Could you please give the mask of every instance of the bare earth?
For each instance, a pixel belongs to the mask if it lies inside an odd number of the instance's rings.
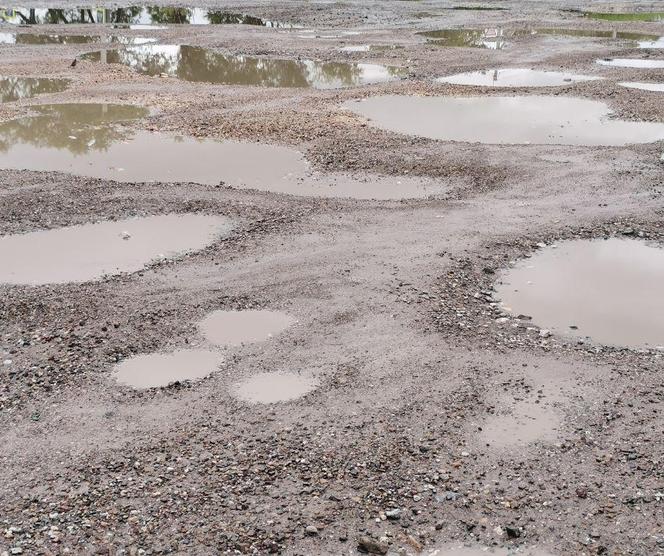
[[[620,87],[619,81],[644,81],[644,70],[596,66],[596,57],[664,57],[663,50],[638,50],[616,41],[537,36],[516,38],[506,50],[435,47],[414,32],[457,25],[618,29],[664,35],[664,23],[594,21],[562,9],[590,7],[556,0],[499,2],[507,11],[452,11],[450,1],[355,1],[338,2],[199,3],[315,28],[320,38],[299,38],[298,31],[246,26],[173,27],[148,33],[164,41],[212,47],[224,52],[391,64],[407,69],[408,80],[335,91],[224,86],[137,75],[126,67],[71,61],[92,46],[0,45],[0,75],[67,77],[75,81],[68,91],[0,105],[0,120],[28,113],[30,104],[77,101],[131,103],[148,106],[153,114],[133,127],[292,146],[304,152],[316,170],[350,172],[368,181],[375,175],[428,177],[446,185],[446,194],[427,199],[380,202],[293,196],[196,184],[125,184],[54,173],[0,170],[0,235],[141,215],[187,212],[225,215],[238,223],[231,235],[203,250],[129,274],[86,283],[31,287],[0,285],[0,554],[356,554],[359,548],[389,550],[390,554],[429,554],[450,543],[552,554],[664,555],[664,368],[660,353],[613,349],[540,335],[526,320],[504,319],[491,303],[491,283],[509,262],[559,238],[635,235],[663,239],[664,144],[619,147],[505,146],[449,143],[382,132],[341,106],[345,101],[380,94],[480,94],[467,87],[433,83],[434,77],[496,66],[562,70],[608,78],[555,89],[483,90],[483,94],[556,94],[604,101],[622,119],[664,122],[663,95]],[[228,349],[221,370],[205,380],[142,391],[115,384],[111,367],[128,356],[202,345],[196,323],[212,310],[245,308],[280,310],[296,317],[297,324],[268,342]],[[231,395],[238,380],[271,371],[315,373],[320,386],[298,400],[272,405],[248,404]],[[396,44],[399,49],[342,54],[341,45]],[[67,33],[90,33],[91,25],[67,26]],[[652,70],[651,80],[664,82],[663,70]],[[360,34],[324,38],[342,30]]]

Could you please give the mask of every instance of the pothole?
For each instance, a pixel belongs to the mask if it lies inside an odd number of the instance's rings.
[[[612,59],[602,59],[596,60],[596,63],[600,65],[615,67],[633,68],[646,69],[655,69],[664,68],[664,60],[643,59],[621,58],[614,58]]]
[[[236,384],[232,389],[233,395],[239,399],[249,403],[268,404],[292,401],[312,392],[318,385],[318,380],[312,376],[302,373],[285,373],[273,372],[271,373],[260,373]]]
[[[12,284],[46,284],[89,281],[107,275],[140,270],[149,262],[201,249],[232,229],[233,223],[225,217],[193,214],[170,214],[75,226],[0,237],[0,282]]]
[[[57,93],[65,91],[71,83],[69,79],[47,78],[21,77],[5,77],[0,79],[0,102],[9,102],[32,97],[42,94]]]
[[[373,96],[364,100],[347,102],[345,106],[360,115],[370,119],[371,125],[394,132],[448,141],[475,142],[494,144],[559,144],[563,145],[616,146],[634,143],[647,143],[664,139],[664,124],[652,122],[632,122],[610,119],[610,112],[606,104],[591,100],[555,96],[438,97],[398,96]]]
[[[522,260],[501,275],[496,287],[495,297],[506,311],[531,318],[533,324],[562,336],[612,346],[635,348],[655,348],[664,345],[664,297],[660,294],[664,280],[664,249],[644,241],[616,238],[605,240],[571,240],[540,250],[528,259]]]
[[[223,356],[219,352],[204,350],[184,349],[165,354],[159,353],[135,356],[124,360],[114,367],[112,375],[118,383],[138,389],[165,387],[175,382],[192,381],[203,379],[216,371],[223,360]]]
[[[568,85],[574,83],[601,79],[600,77],[574,74],[554,71],[546,71],[518,68],[506,68],[504,69],[495,69],[462,73],[439,78],[435,81],[443,83],[476,86],[501,87],[540,87]]]
[[[343,173],[317,173],[312,170],[301,152],[290,148],[257,143],[207,140],[141,131],[137,132],[119,129],[111,124],[122,120],[139,118],[148,114],[147,109],[126,105],[46,105],[34,108],[40,115],[0,123],[0,168],[22,170],[65,172],[90,177],[125,182],[190,182],[212,185],[226,184],[234,187],[261,190],[294,195],[386,200],[390,199],[419,198],[444,193],[447,187],[436,180],[412,177],[363,175],[356,177]]]
[[[618,85],[628,88],[636,89],[654,92],[664,92],[664,83],[653,83],[631,82],[622,82]]]
[[[145,26],[174,25],[241,24],[281,28],[295,28],[300,27],[288,23],[268,20],[246,14],[192,7],[126,6],[125,7],[107,8],[84,7],[76,9],[45,8],[24,8],[20,7],[0,10],[0,19],[12,24],[22,25],[43,24],[117,24]]]
[[[295,323],[296,319],[287,314],[281,312],[265,310],[226,311],[220,310],[209,313],[199,324],[199,329],[208,342],[217,346],[237,346],[247,343],[262,342],[284,331]]]
[[[182,45],[144,45],[118,50],[97,51],[85,54],[80,57],[90,61],[125,65],[140,73],[152,76],[165,75],[187,81],[265,87],[334,89],[391,81],[399,78],[404,74],[400,68],[365,63],[321,62],[310,60],[295,60],[225,54],[201,47]]]

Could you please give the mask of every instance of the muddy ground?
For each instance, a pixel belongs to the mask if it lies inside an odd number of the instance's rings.
[[[356,554],[361,547],[404,554],[428,553],[451,542],[553,554],[664,554],[664,375],[661,354],[613,349],[541,335],[527,323],[502,317],[491,304],[492,280],[509,262],[554,239],[639,234],[661,240],[664,184],[663,143],[620,147],[502,146],[445,143],[379,131],[340,106],[345,100],[378,94],[478,94],[470,88],[432,83],[435,76],[494,66],[563,68],[608,78],[558,89],[483,91],[487,94],[557,94],[605,101],[622,118],[664,122],[662,94],[619,88],[617,81],[663,80],[664,72],[598,67],[593,60],[607,56],[664,57],[664,50],[640,51],[618,41],[522,37],[502,51],[432,46],[414,32],[455,25],[619,29],[664,35],[664,23],[591,21],[564,9],[589,7],[560,1],[499,2],[508,11],[450,11],[451,2],[426,1],[199,3],[300,24],[322,36],[337,30],[360,33],[339,38],[298,38],[298,31],[244,26],[177,27],[149,33],[163,41],[210,46],[226,52],[387,63],[408,69],[408,80],[339,91],[221,86],[141,76],[123,67],[71,61],[91,46],[0,46],[0,74],[69,77],[75,82],[68,91],[0,105],[3,121],[29,111],[30,104],[82,101],[132,102],[150,107],[154,114],[136,127],[209,137],[243,139],[296,146],[319,170],[436,177],[450,187],[438,198],[382,202],[308,198],[193,184],[122,184],[53,173],[0,170],[0,235],[138,215],[191,212],[228,215],[239,223],[232,235],[197,253],[150,266],[141,272],[87,283],[51,286],[0,286],[0,554]],[[112,365],[128,356],[200,344],[196,322],[212,309],[268,308],[294,314],[299,323],[271,341],[228,350],[221,371],[202,381],[143,391],[118,386],[111,378]],[[319,388],[295,402],[250,406],[230,396],[230,387],[243,377],[279,370],[313,372],[321,379]],[[528,443],[517,440],[519,418],[534,406],[541,417]],[[402,45],[399,49],[346,54],[340,46],[365,43]],[[67,26],[68,33],[90,33],[90,25]]]

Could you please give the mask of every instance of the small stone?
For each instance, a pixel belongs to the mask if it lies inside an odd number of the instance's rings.
[[[400,509],[394,509],[390,510],[386,510],[385,514],[388,520],[399,520],[401,516],[401,512],[402,513]]]
[[[387,544],[371,538],[372,537],[363,536],[358,538],[358,550],[363,553],[383,555],[387,554],[389,548]]]
[[[576,494],[579,498],[586,499],[588,495],[588,491],[586,487],[585,486],[581,486],[576,488]]]
[[[124,240],[128,240],[131,238],[131,234],[129,232],[125,231],[124,230],[121,234],[122,239]]]
[[[521,536],[521,532],[519,528],[517,527],[509,526],[505,526],[504,530],[508,537],[509,538],[517,538]]]
[[[543,338],[549,338],[551,335],[551,331],[547,329],[541,329],[539,332],[539,336]]]
[[[305,534],[309,536],[316,536],[320,533],[319,532],[316,526],[310,525],[305,528]]]

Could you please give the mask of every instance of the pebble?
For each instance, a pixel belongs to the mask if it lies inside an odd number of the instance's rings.
[[[358,550],[363,553],[374,554],[382,555],[387,554],[389,548],[387,544],[367,536],[363,536],[358,538]]]
[[[319,532],[316,526],[310,525],[305,528],[305,534],[309,536],[316,536],[320,533]]]

